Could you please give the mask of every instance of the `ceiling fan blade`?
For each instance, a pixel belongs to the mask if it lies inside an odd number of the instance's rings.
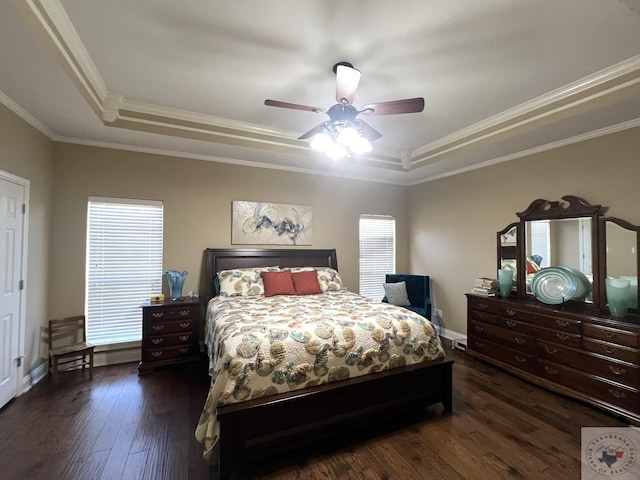
[[[318,133],[320,133],[325,125],[326,122],[323,122],[305,133],[299,137],[298,136],[298,140],[302,140],[307,139],[312,137]]]
[[[267,99],[264,103],[268,106],[271,106],[299,110],[316,112],[317,113],[327,113],[324,109],[320,108],[296,104],[274,100]]]
[[[424,98],[420,97],[393,101],[379,103],[369,104],[362,107],[361,112],[370,115],[385,115],[409,113],[415,113],[423,111],[424,107]]]
[[[358,70],[344,65],[338,65],[336,71],[336,99],[338,103],[341,103],[344,98],[348,104],[352,104],[359,82],[361,74]]]
[[[370,125],[362,120],[357,118],[356,122],[362,131],[365,138],[370,142],[374,141],[382,137],[382,134]]]

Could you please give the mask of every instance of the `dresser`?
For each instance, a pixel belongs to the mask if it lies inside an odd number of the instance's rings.
[[[202,308],[200,302],[187,299],[182,301],[146,302],[142,305],[142,358],[138,368],[139,375],[150,373],[156,368],[182,363],[200,361],[200,354],[198,333],[202,314]]]
[[[573,302],[563,305],[545,305],[532,298],[515,298],[485,297],[467,294],[467,356],[494,364],[535,384],[586,402],[625,418],[635,424],[640,424],[640,322],[624,321],[600,314],[584,303]]]

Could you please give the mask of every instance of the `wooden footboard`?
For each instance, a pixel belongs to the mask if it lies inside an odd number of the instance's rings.
[[[300,392],[292,392],[220,407],[216,411],[220,425],[219,453],[217,467],[217,479],[227,480],[240,460],[250,457],[257,453],[276,452],[325,436],[334,436],[342,431],[376,419],[382,414],[439,403],[443,404],[445,411],[452,411],[452,360],[445,360],[434,363],[420,364],[385,371],[374,374],[310,388]]]

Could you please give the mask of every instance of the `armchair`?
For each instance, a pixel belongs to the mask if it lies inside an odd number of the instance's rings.
[[[432,304],[430,296],[430,277],[422,275],[398,274],[387,274],[385,279],[386,283],[395,283],[405,281],[408,298],[411,305],[404,307],[415,312],[428,319],[431,320],[431,316]],[[386,295],[381,301],[388,302]]]

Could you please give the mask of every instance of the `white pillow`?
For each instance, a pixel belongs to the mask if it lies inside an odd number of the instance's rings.
[[[406,288],[406,283],[403,281],[400,282],[390,283],[384,283],[383,285],[387,299],[388,303],[399,306],[411,306],[408,296]]]

